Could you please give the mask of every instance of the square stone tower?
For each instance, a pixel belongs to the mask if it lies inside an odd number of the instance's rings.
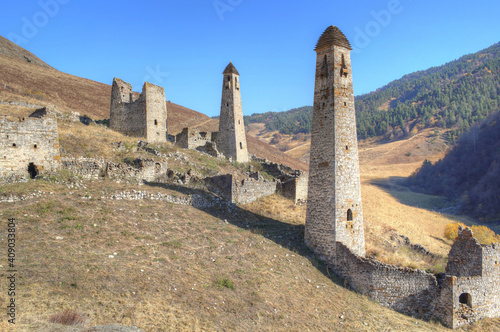
[[[305,230],[305,240],[308,247],[323,258],[335,261],[336,242],[341,242],[354,253],[361,256],[365,256],[365,246],[360,184],[356,126],[350,53],[351,47],[344,34],[336,26],[329,26],[319,40],[315,49],[317,53],[313,114],[308,195]]]
[[[249,161],[247,147],[242,108],[241,96],[240,89],[239,74],[231,61],[223,73],[223,81],[222,92],[221,109],[219,123],[219,130],[217,138],[217,149],[228,158],[241,163],[245,163]]]
[[[139,97],[135,101],[135,95],[130,84],[120,79],[116,78],[113,81],[111,98],[110,113],[110,128],[125,135],[135,137],[143,137],[149,142],[166,142],[167,132],[167,112],[164,88],[145,82],[142,92]]]

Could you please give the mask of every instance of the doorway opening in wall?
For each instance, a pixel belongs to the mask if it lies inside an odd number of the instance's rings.
[[[28,172],[29,174],[31,179],[35,179],[36,177],[39,173],[39,171],[37,167],[34,163],[29,163],[28,168]]]
[[[459,297],[459,302],[466,305],[470,307],[472,307],[472,302],[471,295],[468,293],[462,293]]]

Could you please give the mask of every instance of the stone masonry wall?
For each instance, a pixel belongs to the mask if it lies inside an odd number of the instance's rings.
[[[125,135],[135,137],[143,137],[149,142],[166,142],[167,132],[167,113],[165,95],[163,88],[146,82],[140,95],[136,100],[135,95],[130,84],[120,79],[116,78],[113,81],[110,109],[110,128]]]
[[[295,203],[302,202],[302,203],[307,201],[309,173],[293,169],[291,167],[273,162],[254,156],[252,156],[252,160],[259,162],[265,172],[279,180],[278,189],[279,193],[283,196],[293,200]]]
[[[282,181],[280,188],[280,193],[285,197],[292,199],[296,203],[302,202],[303,203],[307,201],[308,179],[308,173],[306,173],[297,177],[293,177],[287,180]]]
[[[60,157],[58,137],[57,123],[54,118],[46,116],[40,118],[30,117],[17,121],[11,121],[6,118],[0,118],[0,178],[28,178],[33,176],[37,172],[41,174],[53,172],[60,168]],[[30,163],[34,164],[31,175],[28,170]]]
[[[465,230],[467,231],[461,231],[460,236],[458,236],[453,245],[448,256],[449,258],[446,269],[449,274],[459,277],[480,276],[482,275],[482,248],[478,241],[474,238],[470,229]]]
[[[472,229],[461,227],[457,238],[451,248],[446,272],[449,280],[446,284],[446,292],[450,294],[451,298],[440,298],[441,301],[453,309],[451,317],[444,318],[449,326],[456,327],[473,322],[481,318],[500,316],[500,244],[482,245],[473,237]]]
[[[402,313],[424,319],[436,318],[444,324],[453,328],[476,321],[482,318],[500,316],[500,245],[481,246],[473,237],[470,229],[465,229],[456,240],[450,252],[450,257],[462,255],[469,258],[469,252],[477,252],[477,248],[481,249],[479,260],[482,264],[483,274],[461,277],[454,276],[448,268],[445,274],[434,276],[424,271],[407,268],[401,268],[382,263],[374,259],[361,257],[355,254],[351,250],[341,243],[337,241],[336,250],[336,257],[331,257],[325,261],[338,276],[344,280],[346,285],[383,305]],[[467,271],[468,261],[460,261],[458,265],[454,262],[450,266],[456,271]],[[465,265],[464,270],[459,264]]]
[[[238,178],[231,174],[224,175],[207,178],[205,180],[208,189],[227,200],[233,203],[246,204],[254,201],[261,197],[268,196],[276,192],[276,182],[253,178],[252,177]]]
[[[340,242],[337,242],[336,253],[336,257],[326,261],[337,275],[344,279],[347,285],[359,292],[368,296],[382,305],[389,307],[399,312],[414,316],[421,318],[429,318],[432,313],[432,301],[437,295],[439,291],[438,285],[436,277],[424,271],[407,268],[400,268],[371,259],[358,256]]]
[[[82,158],[62,158],[62,164],[63,168],[68,170],[74,174],[88,180],[96,180],[100,178],[108,177],[113,180],[117,181],[134,179],[137,180],[153,181],[159,176],[165,174],[167,170],[167,165],[163,162],[159,162],[149,159],[143,159],[137,160],[137,167],[133,167],[126,164],[109,162],[102,159]]]
[[[196,149],[199,147],[205,146],[208,142],[215,142],[216,132],[201,132],[196,129],[190,128],[183,128],[182,132],[176,135],[176,139],[175,140],[177,145],[182,148],[187,149]]]

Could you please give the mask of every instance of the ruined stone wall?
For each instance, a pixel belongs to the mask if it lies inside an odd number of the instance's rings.
[[[280,186],[280,193],[285,197],[292,199],[296,203],[302,202],[303,203],[307,201],[308,179],[308,173],[305,173],[300,176],[296,177],[292,177],[286,180],[283,180]]]
[[[55,119],[47,116],[40,118],[30,117],[17,121],[11,121],[6,118],[0,118],[0,178],[29,178],[37,174],[46,174],[60,169],[60,158],[57,123]],[[30,169],[32,173],[30,175],[29,168],[30,163],[34,164]]]
[[[482,248],[478,241],[474,238],[471,229],[462,230],[461,228],[459,231],[460,235],[456,239],[452,247],[448,256],[449,258],[446,269],[448,274],[459,277],[478,276],[482,276]]]
[[[250,203],[258,199],[258,198],[268,196],[276,192],[276,182],[252,178],[253,177],[238,178],[231,174],[227,174],[219,176],[207,178],[205,180],[208,189],[227,200],[233,203],[245,204]]]
[[[137,160],[137,168],[123,163],[115,163],[103,160],[104,159],[82,158],[62,158],[62,164],[63,168],[68,170],[75,175],[88,180],[96,180],[107,177],[115,181],[128,180],[137,180],[154,181],[158,176],[163,175],[167,172],[167,166],[165,162],[160,162],[149,159],[141,159]]]
[[[196,129],[190,128],[183,128],[182,132],[176,135],[176,145],[182,148],[187,149],[196,149],[199,147],[205,146],[207,142],[213,142],[216,136],[216,132],[201,132]]]
[[[280,164],[264,159],[252,156],[252,160],[258,162],[266,173],[279,180],[278,189],[281,195],[290,199],[294,200],[295,203],[307,201],[307,197],[309,173],[294,169],[288,166]]]
[[[110,128],[125,135],[135,137],[143,137],[149,142],[166,142],[167,132],[167,112],[164,88],[145,82],[141,95],[135,100],[131,85],[116,77],[113,81],[110,109]]]
[[[422,318],[429,318],[432,313],[432,303],[439,292],[438,284],[435,276],[424,271],[407,268],[400,268],[371,259],[358,256],[343,244],[338,241],[336,249],[336,257],[327,261],[337,275],[344,279],[347,285],[359,292],[368,296],[372,299],[380,304],[391,308],[399,312]]]
[[[224,71],[222,90],[221,107],[217,145],[219,151],[225,156],[237,162],[245,163],[249,161],[243,115],[240,89],[239,74],[231,62]]]

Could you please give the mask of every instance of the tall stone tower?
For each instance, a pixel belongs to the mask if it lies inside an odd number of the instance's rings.
[[[234,66],[231,61],[223,73],[223,80],[222,93],[221,108],[219,124],[219,130],[217,138],[217,149],[227,157],[231,157],[233,161],[244,163],[249,162],[247,147],[242,108],[239,77],[239,73]]]
[[[320,38],[315,49],[317,54],[310,160],[310,169],[305,231],[305,243],[317,254],[330,260],[335,258],[336,244],[339,241],[360,257],[365,255],[365,246],[360,184],[356,126],[350,54],[351,46],[343,33],[336,26],[329,26]]]

